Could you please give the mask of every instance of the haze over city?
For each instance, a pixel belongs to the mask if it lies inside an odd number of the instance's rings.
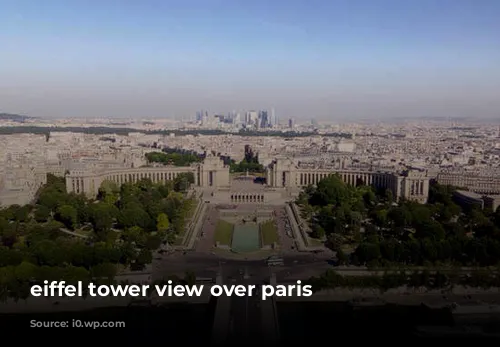
[[[280,118],[334,120],[347,119],[383,119],[389,117],[447,117],[492,118],[498,116],[500,84],[499,1],[444,0],[440,1],[270,1],[107,1],[103,2],[63,1],[3,1],[0,13],[0,111],[43,117],[134,117],[169,118],[192,117],[200,109],[214,113],[254,109],[275,109]]]

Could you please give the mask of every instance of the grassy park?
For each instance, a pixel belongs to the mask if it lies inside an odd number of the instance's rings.
[[[217,223],[215,231],[215,241],[222,245],[231,245],[233,229],[234,228],[233,224],[223,220],[219,220]]]
[[[278,234],[276,225],[274,221],[273,220],[269,220],[260,224],[260,229],[261,233],[262,243],[264,246],[268,245],[272,245],[273,243],[278,242]]]
[[[190,198],[189,201],[187,209],[186,219],[190,221],[194,219],[196,211],[200,202],[196,199],[194,198]]]

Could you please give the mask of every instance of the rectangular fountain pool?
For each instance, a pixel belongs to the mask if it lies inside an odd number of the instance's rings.
[[[245,224],[238,224],[234,226],[233,233],[232,242],[231,247],[234,252],[252,252],[260,250],[261,246],[260,245],[259,225],[255,223],[247,223]]]

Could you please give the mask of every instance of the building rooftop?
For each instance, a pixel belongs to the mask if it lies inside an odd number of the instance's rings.
[[[461,195],[465,197],[476,199],[480,199],[484,196],[480,194],[479,194],[469,191],[462,190],[458,190],[454,193]]]

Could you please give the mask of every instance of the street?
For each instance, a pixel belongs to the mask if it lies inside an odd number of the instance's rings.
[[[231,303],[229,335],[229,342],[240,344],[244,341],[246,343],[255,339],[261,334],[261,301],[258,292],[254,291],[253,295],[241,297],[235,296],[231,297]],[[259,287],[259,283],[254,279],[241,279],[241,278],[234,283],[247,286],[252,284]]]
[[[284,262],[284,266],[269,267],[264,259],[256,260],[248,260],[224,259],[211,254],[201,253],[188,253],[184,255],[181,253],[176,253],[153,260],[153,280],[163,279],[171,275],[183,276],[187,272],[194,272],[197,277],[211,277],[215,278],[217,272],[223,269],[224,276],[225,280],[231,280],[239,277],[241,268],[247,268],[249,273],[252,278],[257,278],[262,281],[269,279],[271,273],[275,273],[278,281],[283,280],[289,277],[311,276],[318,275],[332,267],[328,263],[328,259],[322,259],[312,254],[306,254],[286,255],[282,256]]]

